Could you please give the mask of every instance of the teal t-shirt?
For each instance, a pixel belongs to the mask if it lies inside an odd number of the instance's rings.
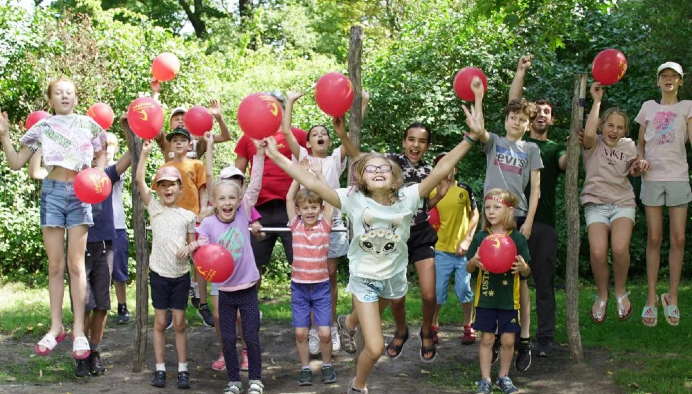
[[[478,307],[491,309],[518,310],[520,301],[519,294],[520,279],[518,274],[512,274],[511,271],[503,274],[496,274],[482,270],[478,270],[476,289],[474,293],[474,306]],[[515,230],[508,234],[515,243],[518,254],[522,256],[528,265],[530,263],[530,256],[527,241],[523,234]],[[475,234],[467,252],[465,256],[474,256],[481,243],[491,232],[483,230]]]
[[[362,278],[381,280],[389,279],[407,269],[408,261],[408,251],[406,243],[410,236],[410,230],[412,218],[415,212],[422,206],[423,202],[419,195],[418,183],[401,188],[399,192],[399,198],[393,205],[382,205],[360,192],[347,188],[341,188],[336,190],[340,200],[342,212],[348,216],[353,228],[353,238],[348,249],[349,269],[350,275]]]
[[[532,142],[538,145],[543,165],[540,176],[540,188],[541,194],[534,219],[534,222],[540,222],[555,227],[556,190],[559,176],[563,173],[559,166],[559,159],[566,151],[566,145],[549,140],[544,141],[526,137],[526,141]],[[525,190],[526,198],[530,199],[531,186],[530,181]]]

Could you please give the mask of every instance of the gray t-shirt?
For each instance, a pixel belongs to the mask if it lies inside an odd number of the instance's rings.
[[[482,147],[487,157],[486,175],[484,185],[484,195],[493,188],[501,188],[516,194],[519,198],[519,205],[515,209],[515,217],[526,217],[528,212],[528,201],[523,191],[529,182],[531,171],[543,169],[543,165],[539,148],[535,143],[521,140],[512,142],[493,133],[488,133],[490,138]]]

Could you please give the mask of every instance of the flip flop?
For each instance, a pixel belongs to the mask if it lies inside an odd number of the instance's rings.
[[[678,326],[680,318],[680,313],[677,305],[673,305],[669,304],[667,299],[669,294],[665,293],[661,295],[661,299],[663,307],[664,315],[669,325],[674,326]],[[677,322],[672,321],[671,318],[676,318]]]
[[[83,360],[88,358],[90,354],[90,348],[88,340],[85,336],[82,336],[73,338],[73,354],[74,358],[79,360]],[[76,354],[79,352],[86,352],[81,355]]]
[[[649,327],[655,327],[657,324],[657,318],[658,312],[657,308],[658,304],[658,301],[656,301],[656,305],[652,306],[645,305],[644,307],[641,315],[643,324]],[[647,323],[642,319],[653,319],[653,323]]]
[[[598,307],[596,314],[593,313],[593,305],[590,314],[591,320],[598,324],[602,324],[607,316],[606,311],[607,313],[607,308],[608,300],[602,300],[597,295],[594,304],[598,304],[597,309]]]
[[[628,290],[626,293],[621,296],[616,296],[617,304],[618,316],[620,321],[625,321],[631,317],[633,311],[633,307],[631,301],[629,303],[629,307],[625,312],[623,302],[624,299],[629,299],[628,297],[630,293]]]
[[[54,348],[66,338],[66,334],[64,330],[56,337],[48,333],[35,345],[35,353],[41,356],[45,356],[49,355]],[[41,351],[40,348],[42,345],[46,350]]]
[[[407,325],[406,330],[406,334],[402,336],[399,334],[398,330],[395,331],[394,338],[391,342],[387,345],[386,350],[387,355],[392,359],[397,359],[401,355],[404,345],[409,338],[409,328]],[[394,340],[401,339],[402,341],[401,345],[394,345]],[[394,350],[395,354],[393,357],[390,353],[390,350]]]

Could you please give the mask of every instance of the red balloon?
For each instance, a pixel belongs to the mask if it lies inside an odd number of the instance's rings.
[[[156,137],[163,126],[164,118],[163,110],[156,100],[149,97],[140,97],[132,102],[129,106],[128,111],[128,123],[133,132],[143,139],[150,139]]]
[[[315,98],[318,106],[327,114],[333,117],[339,117],[344,115],[351,107],[354,97],[354,90],[351,82],[345,75],[335,72],[331,72],[320,77],[315,86]]]
[[[428,220],[430,224],[436,232],[440,229],[441,221],[438,209],[434,206],[432,209],[427,212],[429,216]]]
[[[592,63],[592,74],[595,80],[603,85],[611,85],[621,80],[625,74],[627,69],[627,61],[623,53],[615,49],[606,49],[597,54]]]
[[[194,255],[194,262],[196,271],[208,281],[215,283],[220,283],[226,281],[232,274],[234,270],[234,260],[232,254],[224,247],[218,244],[207,244],[198,248]]]
[[[169,52],[164,52],[155,58],[152,64],[151,71],[155,80],[164,82],[171,80],[177,75],[180,69],[180,62],[177,56]]]
[[[45,111],[33,111],[27,118],[25,122],[25,129],[28,130],[35,124],[39,121],[45,118],[52,116],[51,114]]]
[[[104,103],[97,103],[88,108],[87,115],[92,118],[106,131],[113,123],[114,118],[114,114],[112,108],[108,104]]]
[[[80,201],[90,204],[97,204],[102,202],[111,194],[112,184],[110,178],[101,170],[97,168],[89,168],[79,172],[74,180],[74,188],[75,194]]]
[[[238,124],[245,134],[254,139],[260,139],[268,137],[277,132],[281,124],[283,114],[281,104],[271,95],[264,93],[254,93],[243,99],[238,108],[237,117]]]
[[[205,132],[210,131],[213,126],[213,118],[206,108],[199,106],[194,106],[187,111],[184,116],[184,123],[187,130],[192,134],[199,136],[203,136]]]
[[[474,67],[467,67],[460,70],[455,76],[453,84],[454,89],[458,97],[466,101],[475,101],[475,96],[471,88],[471,83],[474,77],[477,76],[481,79],[484,88],[484,92],[487,91],[488,81],[487,83],[487,78],[482,70]]]
[[[502,274],[510,270],[516,259],[517,253],[517,249],[515,244],[511,237],[505,234],[491,234],[482,241],[479,250],[479,257],[484,267],[490,272],[497,274]]]

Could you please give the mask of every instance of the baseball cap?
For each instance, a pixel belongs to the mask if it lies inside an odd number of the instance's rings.
[[[434,159],[434,164],[437,165],[437,163],[449,152],[445,152],[438,154]]]
[[[180,127],[178,127],[166,134],[166,140],[170,142],[174,135],[181,135],[185,137],[189,140],[191,140],[191,136],[189,132],[189,131],[184,128]]]
[[[660,74],[663,71],[667,69],[671,69],[679,74],[682,79],[683,75],[683,70],[680,64],[675,62],[665,62],[658,67],[657,74],[657,79]]]
[[[183,107],[176,107],[171,113],[171,114],[169,119],[173,117],[174,115],[182,113],[183,114],[184,114],[188,111]]]
[[[181,177],[180,173],[176,167],[170,166],[165,166],[160,168],[157,172],[155,179],[155,184],[163,180],[174,181],[181,181]]]
[[[237,168],[233,166],[228,166],[221,170],[219,177],[221,179],[230,179],[234,177],[239,177],[243,180],[243,184],[246,176]]]

